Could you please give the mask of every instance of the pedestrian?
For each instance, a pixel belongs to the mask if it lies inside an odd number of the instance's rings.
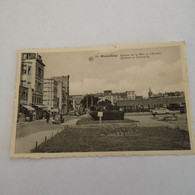
[[[48,113],[47,112],[46,118],[46,122],[49,123],[50,118],[50,114]]]

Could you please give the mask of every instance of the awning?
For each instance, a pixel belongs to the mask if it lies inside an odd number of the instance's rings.
[[[59,112],[59,109],[57,108],[53,108],[52,107],[51,112]]]
[[[47,108],[47,106],[43,105],[35,105],[36,107],[41,108]]]
[[[23,105],[21,106],[29,110],[29,111],[33,111],[36,110],[32,107],[27,105]]]

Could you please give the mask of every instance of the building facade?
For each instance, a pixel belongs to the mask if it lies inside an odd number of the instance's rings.
[[[43,88],[44,70],[45,64],[43,64],[41,56],[37,54],[33,53],[26,53],[22,54],[22,61],[21,80],[21,86],[27,87],[29,89],[29,97],[28,104],[42,105],[43,103]]]
[[[183,96],[177,96],[173,97],[163,97],[153,98],[149,98],[143,99],[145,98],[133,100],[122,100],[117,102],[117,106],[118,106],[124,110],[126,112],[135,112],[150,111],[150,110],[155,108],[166,107],[171,110],[180,110],[178,109],[182,106],[185,106],[185,97]]]
[[[171,98],[178,97],[184,97],[184,92],[182,91],[166,92],[162,93],[153,93],[151,89],[152,88],[149,88],[148,97],[148,98],[152,98],[152,99],[156,98],[171,97],[169,98],[173,97]]]
[[[103,100],[107,100],[105,99],[109,100],[113,105],[114,102],[112,92],[112,90],[105,90],[104,93]]]
[[[112,90],[106,90],[105,92],[104,90],[103,96],[103,100],[108,99],[106,100],[112,101],[110,102],[114,105],[116,105],[117,102],[123,100],[135,100],[136,98],[136,96],[135,91],[129,91],[118,93],[112,93]]]
[[[127,100],[135,100],[136,98],[136,96],[135,91],[126,91],[127,96]]]
[[[67,76],[56,76],[51,78],[57,81],[57,96],[59,100],[59,109],[60,113],[64,115],[67,114],[68,114],[69,110],[69,80],[70,76],[69,75]]]
[[[56,80],[47,78],[48,79],[44,79],[43,90],[43,104],[47,106],[48,110],[51,112],[56,111],[54,112],[58,112],[59,103],[57,95],[58,90],[57,89],[58,82]]]
[[[112,104],[119,107],[126,112],[137,112],[150,111],[150,110],[155,108],[166,107],[171,110],[178,110],[182,108],[183,106],[185,109],[185,96],[183,91],[167,92],[154,94],[151,89],[152,88],[149,88],[148,95],[148,97],[138,96],[136,95],[135,91],[129,91],[117,93],[113,93],[112,90],[107,90],[102,93],[98,93],[93,95],[97,97],[100,96],[97,94],[101,94],[102,99],[100,100],[105,100],[105,99],[109,100]]]
[[[27,105],[28,105],[28,108],[32,107],[35,108],[36,113],[36,117],[37,119],[41,117],[41,113],[43,106],[44,108],[43,101],[43,89],[44,69],[45,65],[43,62],[41,56],[36,53],[24,53],[22,54],[21,65],[21,71],[20,90],[21,95],[23,90],[23,93],[25,88],[25,94],[28,90],[27,101],[26,99],[25,103],[21,96],[18,104]]]

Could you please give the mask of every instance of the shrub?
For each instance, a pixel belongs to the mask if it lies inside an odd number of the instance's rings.
[[[122,111],[115,110],[113,111],[103,111],[103,115],[102,120],[124,120],[124,112]],[[93,111],[89,113],[91,114],[89,115],[93,118],[91,119],[98,120],[99,120],[98,113],[97,111]]]

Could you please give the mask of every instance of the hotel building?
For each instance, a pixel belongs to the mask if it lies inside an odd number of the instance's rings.
[[[69,80],[70,76],[69,75],[67,76],[56,76],[51,78],[57,81],[57,96],[59,100],[59,109],[60,113],[64,115],[67,114],[68,114],[69,110]]]

